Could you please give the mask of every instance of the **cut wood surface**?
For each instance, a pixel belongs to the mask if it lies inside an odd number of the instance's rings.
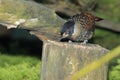
[[[76,72],[85,66],[96,60],[104,55],[109,51],[104,48],[100,47],[99,45],[93,44],[88,44],[72,43],[66,43],[53,41],[47,40],[48,41],[44,41],[43,49],[42,64],[41,76],[41,80],[70,80],[69,77],[70,77]],[[105,65],[107,64],[103,65],[97,69],[91,72],[87,75],[79,79],[80,80],[107,80],[107,65]]]

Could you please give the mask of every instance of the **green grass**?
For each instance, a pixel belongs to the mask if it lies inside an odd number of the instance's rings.
[[[6,55],[0,54],[0,80],[40,80],[41,61],[38,59],[33,57],[25,56],[16,56]]]
[[[120,58],[116,58],[118,59],[113,59],[113,61],[111,61],[109,71],[108,79],[111,80],[120,80]]]

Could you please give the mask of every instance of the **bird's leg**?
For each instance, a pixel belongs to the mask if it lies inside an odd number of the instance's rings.
[[[89,41],[87,40],[85,40],[84,39],[83,44],[85,44]]]
[[[68,43],[72,43],[71,39],[70,41],[69,39]]]

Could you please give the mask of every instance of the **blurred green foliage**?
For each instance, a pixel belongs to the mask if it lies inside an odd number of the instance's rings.
[[[38,59],[34,57],[22,56],[16,56],[4,55],[0,54],[0,80],[40,80],[40,71],[41,61]]]
[[[118,0],[99,0],[99,2],[98,9],[96,9],[97,15],[101,16],[102,18],[117,22],[120,22],[120,8],[119,10],[120,6],[120,1]],[[95,37],[95,42],[106,48],[111,49],[112,49],[118,45],[120,45],[120,33],[117,33],[113,32],[100,29],[96,29],[96,33],[95,35],[96,39]],[[117,56],[119,57],[113,59],[113,60],[110,61],[109,68],[108,80],[120,80],[120,75],[119,77],[120,73],[120,56]]]
[[[111,80],[120,80],[120,58],[116,59],[114,59],[111,63],[109,70],[109,72],[108,79]]]
[[[97,14],[103,17],[103,18],[112,20],[113,21],[120,22],[120,1],[118,0],[99,0],[99,5],[97,10],[95,10],[99,13]]]
[[[102,45],[101,46],[111,50],[112,49],[119,45],[120,45],[120,35],[114,32],[109,31],[101,29],[96,29],[95,32],[95,40],[94,40],[96,44]]]

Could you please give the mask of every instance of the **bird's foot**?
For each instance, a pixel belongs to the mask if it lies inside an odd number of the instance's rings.
[[[69,39],[68,43],[72,43],[71,39],[70,41]]]
[[[88,41],[89,40],[85,40],[80,44],[86,44]]]

